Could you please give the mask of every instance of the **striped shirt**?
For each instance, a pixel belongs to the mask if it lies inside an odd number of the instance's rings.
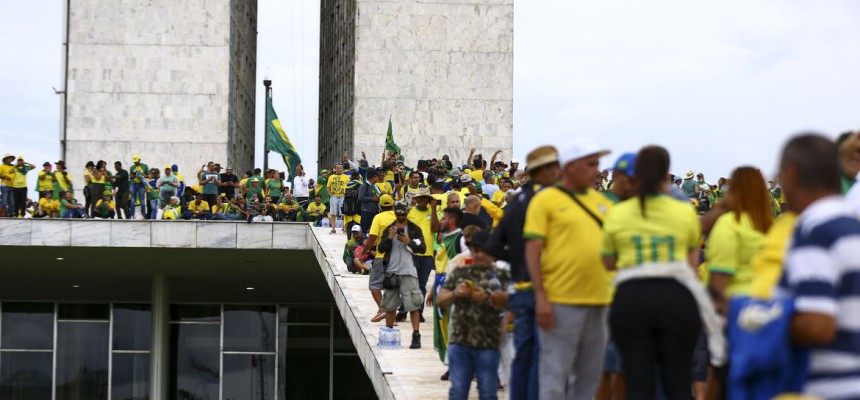
[[[853,216],[847,203],[838,195],[816,201],[800,215],[785,262],[785,271],[780,282],[780,292],[793,298],[798,312],[821,314],[832,316],[836,321],[837,333],[833,341],[826,346],[813,348],[811,352],[809,376],[804,391],[808,394],[828,399],[860,399],[860,222]]]

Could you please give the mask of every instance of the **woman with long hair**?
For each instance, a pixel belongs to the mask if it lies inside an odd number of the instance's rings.
[[[743,166],[734,170],[731,176],[731,185],[728,191],[730,198],[730,211],[720,217],[716,222],[706,242],[705,259],[709,273],[709,290],[718,311],[725,314],[729,297],[749,295],[751,285],[753,281],[753,270],[751,266],[751,260],[761,245],[766,233],[773,223],[773,216],[771,212],[771,198],[764,177],[758,169],[748,166]]]
[[[668,152],[660,146],[649,146],[640,150],[636,158],[635,179],[638,184],[636,196],[616,205],[608,214],[604,226],[603,242],[604,262],[609,270],[617,270],[615,296],[610,310],[609,323],[612,335],[621,355],[626,382],[626,399],[651,399],[655,392],[656,379],[660,379],[666,399],[691,399],[692,363],[696,343],[704,322],[710,332],[719,330],[712,307],[694,272],[698,261],[699,223],[695,209],[690,204],[668,197],[665,179],[669,170],[670,160]],[[717,348],[721,337],[717,334],[713,348]],[[723,356],[717,351],[715,360]]]

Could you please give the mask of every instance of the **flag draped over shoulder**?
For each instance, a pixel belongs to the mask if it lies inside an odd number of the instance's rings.
[[[289,171],[289,175],[290,179],[296,176],[296,167],[301,163],[301,159],[297,151],[286,134],[273,107],[270,96],[268,103],[267,112],[266,137],[268,149],[281,154],[286,165]]]
[[[393,152],[400,156],[401,150],[394,141],[393,136],[393,132],[392,125],[390,117],[386,136],[385,141],[385,150]]]

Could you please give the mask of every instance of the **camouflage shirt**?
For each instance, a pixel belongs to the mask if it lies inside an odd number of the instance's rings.
[[[501,311],[494,308],[487,302],[477,303],[470,298],[455,298],[453,310],[451,317],[452,324],[449,342],[455,344],[469,347],[498,349],[500,345]],[[509,280],[509,273],[494,266],[472,266],[456,268],[447,275],[443,288],[453,291],[458,284],[469,281],[474,282],[475,286],[488,291],[493,274],[499,281],[501,290],[506,290]]]

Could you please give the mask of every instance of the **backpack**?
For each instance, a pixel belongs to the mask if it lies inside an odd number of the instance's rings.
[[[342,214],[352,216],[360,213],[361,205],[359,196],[359,192],[360,184],[356,184],[352,185],[347,185],[345,192],[342,209]]]

